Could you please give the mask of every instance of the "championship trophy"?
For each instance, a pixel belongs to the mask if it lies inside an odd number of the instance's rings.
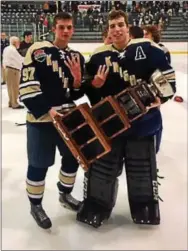
[[[85,103],[74,108],[64,115],[55,117],[53,121],[54,125],[74,156],[78,161],[84,170],[87,170],[92,162],[111,151],[111,140],[130,128],[131,122],[146,114],[148,110],[147,107],[151,105],[156,100],[156,96],[166,97],[174,94],[171,86],[160,71],[156,70],[152,75],[149,83],[146,82],[140,79],[136,79],[134,75],[130,76],[129,80],[130,84],[126,89],[114,96],[109,96],[105,98],[91,108]]]
[[[94,160],[99,158],[110,151],[111,149],[109,141],[98,125],[96,121],[91,112],[91,110],[87,103],[84,103],[72,109],[67,113],[61,116],[56,116],[53,121],[53,123],[60,135],[63,139],[66,144],[83,169],[86,170],[89,166]]]

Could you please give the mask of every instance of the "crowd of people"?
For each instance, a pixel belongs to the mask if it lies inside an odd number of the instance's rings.
[[[139,2],[133,1],[131,5],[127,5],[127,1],[113,1],[115,2],[108,1],[80,2],[75,1],[69,2],[59,3],[59,10],[66,11],[72,13],[74,20],[75,25],[79,27],[86,28],[90,31],[101,31],[106,24],[108,12],[112,10],[122,10],[128,12],[129,23],[135,26],[152,25],[158,25],[158,29],[164,29],[170,24],[170,20],[172,16],[182,16],[182,20],[187,19],[188,12],[187,7],[187,1],[183,2],[181,9],[180,6],[180,2],[162,1],[141,1]],[[37,18],[38,22],[41,26],[44,25],[45,29],[50,30],[52,26],[52,22],[55,12],[52,12],[50,8],[47,8],[46,10],[39,14]]]

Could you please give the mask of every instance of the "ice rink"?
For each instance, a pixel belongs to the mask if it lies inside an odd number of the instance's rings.
[[[26,126],[15,127],[15,122],[25,122],[25,116],[26,110],[13,110],[7,107],[8,101],[6,86],[2,86],[2,249],[5,250],[187,250],[187,238],[188,234],[187,229],[187,78],[187,55],[172,55],[172,64],[176,70],[177,84],[177,94],[181,94],[184,99],[184,103],[177,103],[172,100],[165,104],[161,107],[164,123],[164,130],[161,150],[157,157],[161,176],[165,176],[165,180],[160,180],[159,195],[165,202],[160,202],[161,214],[161,225],[157,226],[142,226],[133,224],[130,214],[127,196],[125,173],[121,174],[117,203],[108,222],[98,229],[77,222],[75,213],[67,210],[60,206],[58,199],[58,193],[56,185],[60,164],[60,157],[57,151],[56,162],[54,166],[50,168],[47,176],[46,189],[44,200],[44,208],[51,219],[53,226],[51,231],[45,231],[39,228],[34,221],[29,212],[29,204],[25,190],[25,180],[27,166],[26,143]],[[79,169],[73,194],[79,199],[82,200],[83,176],[83,170]]]

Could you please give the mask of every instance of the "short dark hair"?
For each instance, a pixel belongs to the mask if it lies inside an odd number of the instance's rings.
[[[111,20],[117,19],[121,17],[123,17],[126,24],[128,27],[128,18],[125,12],[121,10],[113,10],[109,13],[108,17],[108,21]]]
[[[137,26],[131,26],[129,29],[129,34],[134,38],[143,38],[144,37],[144,33],[142,29],[143,28],[141,28]]]
[[[151,26],[146,26],[142,29],[144,30],[148,33],[152,33],[151,34],[153,38],[153,40],[155,43],[159,43],[160,42],[160,38],[161,38],[160,32],[157,26],[153,25],[149,25]]]
[[[23,34],[24,39],[26,36],[32,35],[32,32],[30,31],[25,31]]]
[[[73,20],[73,18],[71,14],[67,12],[59,12],[59,13],[55,15],[53,22],[53,27],[55,27],[57,23],[58,20]]]

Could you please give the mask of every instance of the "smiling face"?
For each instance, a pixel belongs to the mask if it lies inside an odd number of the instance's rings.
[[[62,43],[67,44],[70,40],[73,34],[74,30],[73,26],[73,22],[72,19],[59,19],[58,21],[57,19],[55,26],[53,27],[53,31],[55,34],[55,40],[61,41]]]
[[[105,45],[108,45],[113,43],[112,37],[108,34],[106,38],[105,36],[103,39]]]
[[[121,44],[125,43],[128,39],[129,38],[128,27],[125,21],[125,18],[123,17],[119,17],[112,20],[109,20],[109,34],[112,38],[114,44]]]

